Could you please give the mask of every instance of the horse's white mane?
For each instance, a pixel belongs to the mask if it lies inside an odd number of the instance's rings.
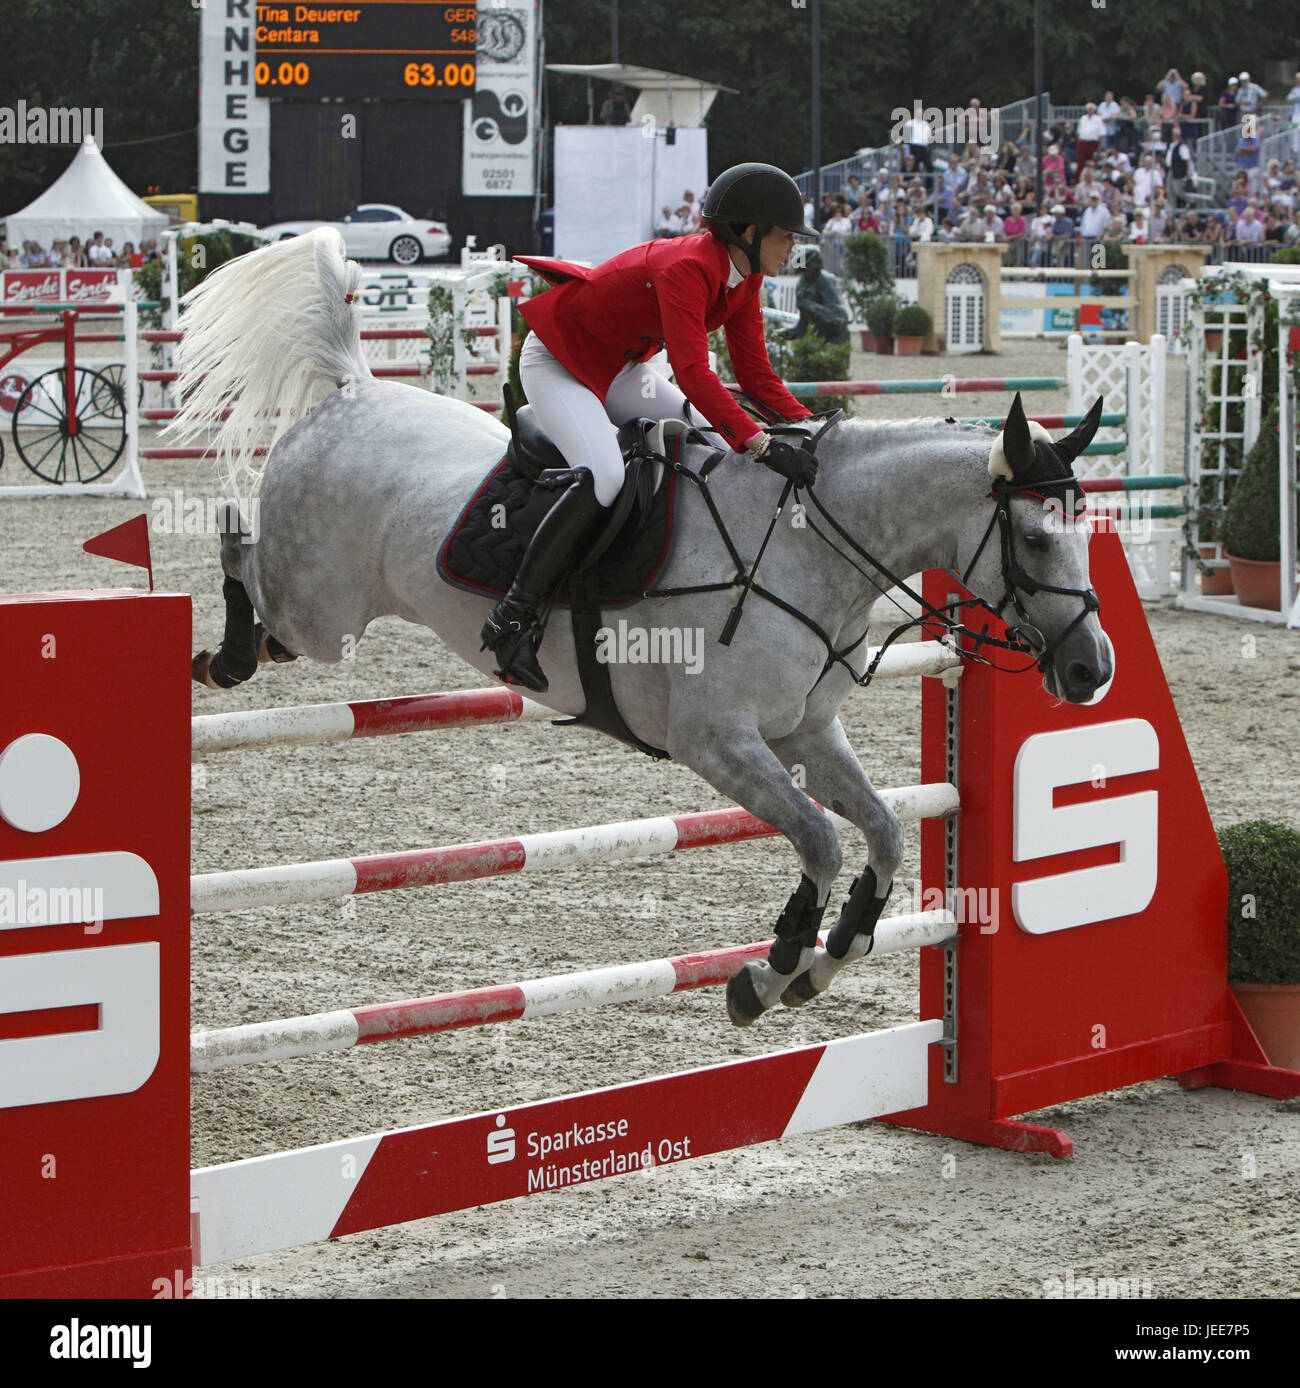
[[[950,424],[946,418],[929,416],[895,419],[873,420],[854,416],[841,421],[841,427],[845,427],[853,431],[886,431],[896,429],[911,428],[926,425],[939,429],[987,430],[989,426],[967,422],[955,421]]]
[[[988,425],[924,417],[920,418],[881,420],[846,419],[842,425],[855,435],[878,433],[882,435],[894,430],[915,429],[921,425],[929,425],[952,432],[961,431],[960,437],[968,438],[975,434],[990,444],[987,468],[990,476],[1012,478],[1012,469],[1006,459],[1003,443],[1003,433]],[[1030,420],[1028,426],[1031,438],[1053,443],[1052,434],[1036,421]]]
[[[185,296],[180,325],[186,333],[175,354],[183,405],[165,433],[184,442],[206,441],[217,430],[213,443],[221,483],[233,497],[255,493],[261,474],[260,446],[269,449],[287,429],[336,388],[371,377],[360,347],[359,266],[346,258],[342,237],[334,227],[321,229],[270,245],[222,266]]]

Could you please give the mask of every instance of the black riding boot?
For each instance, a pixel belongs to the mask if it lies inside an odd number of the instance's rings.
[[[511,588],[488,617],[481,631],[482,649],[491,649],[497,657],[501,679],[538,692],[546,692],[549,684],[535,657],[541,634],[540,611],[575,557],[575,551],[607,511],[596,499],[591,472],[581,468],[575,481],[546,515],[531,539]]]

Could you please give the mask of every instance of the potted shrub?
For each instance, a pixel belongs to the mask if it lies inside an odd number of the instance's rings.
[[[893,280],[889,246],[885,239],[873,232],[850,234],[844,238],[841,258],[843,295],[852,315],[852,322],[861,328],[861,349],[869,352],[874,346],[874,337],[869,328],[867,315],[871,303],[880,296],[892,293]]]
[[[850,372],[851,345],[849,341],[836,344],[828,342],[812,329],[800,337],[792,339],[779,338],[769,342],[769,358],[774,369],[784,382],[848,380]],[[808,404],[819,412],[843,409],[847,415],[851,412],[851,396],[819,396]]]
[[[1225,560],[1217,567],[1209,567],[1218,559],[1217,546],[1221,530],[1223,511],[1217,500],[1217,481],[1213,478],[1202,478],[1199,489],[1198,533],[1200,564],[1198,564],[1200,588],[1204,596],[1229,596],[1233,595],[1232,573]],[[1225,491],[1229,490],[1230,484],[1225,484]]]
[[[1226,509],[1222,530],[1222,544],[1229,563],[1238,600],[1245,606],[1276,610],[1280,609],[1280,504],[1278,478],[1279,413],[1276,401],[1265,413],[1257,439],[1234,484]]]
[[[876,353],[888,355],[893,353],[893,326],[897,303],[891,293],[877,297],[867,308],[867,323],[874,339]]]
[[[1228,930],[1228,982],[1271,1064],[1291,1069],[1300,1068],[1300,833],[1288,826],[1267,820],[1253,820],[1226,828],[1218,835],[1229,877]]]
[[[915,356],[921,354],[923,340],[932,329],[932,319],[928,312],[918,304],[907,304],[898,308],[893,319],[893,328],[897,343],[896,350],[898,355]]]

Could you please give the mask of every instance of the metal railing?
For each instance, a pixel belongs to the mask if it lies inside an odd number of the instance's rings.
[[[1209,108],[1201,121],[1176,120],[1185,139],[1191,126],[1203,131],[1191,140],[1197,174],[1214,181],[1214,200],[1226,202],[1236,169],[1236,149],[1242,133],[1239,123],[1224,130],[1210,130],[1217,119],[1217,108]],[[883,146],[858,150],[853,155],[822,167],[820,191],[834,195],[843,192],[851,175],[857,174],[865,186],[873,183],[877,173],[894,174],[903,172],[903,144],[891,143]],[[1283,107],[1264,107],[1258,111],[1261,169],[1270,157],[1300,157],[1300,128],[1288,129],[1289,111]],[[1035,101],[1032,96],[991,111],[996,144],[1019,141],[1027,127],[1032,133]],[[1153,125],[1164,125],[1163,121],[1140,116],[1136,120],[1123,122],[1116,143],[1130,154],[1140,153]],[[965,148],[942,137],[955,133],[948,127],[930,147],[935,174],[908,174],[908,178],[920,176],[932,185],[953,154],[960,155]],[[1049,93],[1043,93],[1043,116],[1045,128],[1060,120],[1076,122],[1086,107],[1053,105]],[[794,177],[806,199],[813,194],[814,174],[808,169]],[[1032,144],[1026,156],[1032,159]]]
[[[895,279],[916,277],[916,265],[915,244],[909,236],[889,234],[884,236],[890,252],[892,273]],[[837,277],[844,277],[844,235],[822,233],[819,245],[824,269]]]
[[[1271,159],[1276,158],[1283,164],[1288,160],[1296,160],[1300,163],[1300,123],[1282,128],[1276,133],[1267,136],[1261,141],[1259,168],[1262,174]]]
[[[1047,241],[1035,241],[1027,234],[997,243],[1002,251],[1002,264],[1009,269],[1037,268],[1080,271],[1093,270],[1093,247],[1104,243],[1079,236],[1051,238]],[[1280,246],[1273,242],[1240,244],[1235,242],[1209,244],[1206,264],[1243,263],[1268,263]],[[899,233],[884,236],[889,248],[894,278],[910,279],[916,276],[916,241]],[[844,277],[844,235],[823,233],[819,246],[825,270],[838,277]],[[1183,240],[1168,228],[1157,244],[1207,246],[1206,242]],[[936,243],[943,244],[942,237],[934,237]]]
[[[887,145],[859,150],[849,157],[823,166],[821,170],[821,192],[841,193],[851,174],[857,173],[866,182],[871,181],[877,172],[897,173],[903,170],[903,144],[891,143]],[[1035,98],[1031,97],[1000,108],[990,108],[991,127],[994,134],[994,147],[1007,140],[1016,141],[1027,124],[1032,129]],[[950,154],[963,151],[964,147],[952,143],[951,137],[959,133],[953,125],[942,127],[931,147],[933,157],[939,167],[945,167]],[[814,171],[807,170],[795,176],[795,181],[806,199],[812,196],[814,184]],[[1044,119],[1052,112],[1050,94],[1043,93]]]
[[[1269,262],[1273,254],[1281,248],[1277,243],[1262,242],[1245,244],[1233,242],[1220,247],[1222,259],[1213,263],[1245,263],[1260,264]]]
[[[1027,126],[1032,136],[1033,125],[1035,114],[1035,97],[1032,96],[996,109],[1001,141],[1018,141]],[[1050,113],[1054,110],[1049,93],[1044,92],[1042,96],[1044,120],[1050,123]]]
[[[1216,127],[1214,116],[1208,114],[1196,119],[1176,115],[1167,121],[1160,117],[1147,117],[1140,115],[1135,119],[1121,120],[1117,117],[1103,117],[1107,123],[1132,126],[1134,137],[1131,143],[1135,147],[1144,143],[1152,128],[1167,125],[1178,125],[1183,138],[1193,140],[1204,136]],[[1052,109],[1052,119],[1076,124],[1086,111],[1086,105],[1055,105]]]
[[[1197,139],[1194,146],[1194,162],[1199,175],[1214,178],[1216,199],[1225,203],[1229,196],[1232,184],[1238,172],[1237,149],[1242,138],[1243,128],[1240,123]],[[1261,139],[1260,168],[1265,164],[1264,146],[1286,127],[1285,112],[1265,109],[1259,112],[1257,132]]]

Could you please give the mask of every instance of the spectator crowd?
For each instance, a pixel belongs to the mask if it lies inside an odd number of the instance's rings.
[[[663,206],[653,234],[658,238],[673,237],[702,230],[701,203],[695,197],[694,193],[689,189],[684,191],[681,202],[675,210],[667,205]]]
[[[1172,67],[1140,105],[1109,90],[1074,121],[1060,119],[1043,133],[1043,196],[1037,200],[1032,132],[1027,124],[1018,138],[999,145],[970,143],[944,157],[924,120],[908,121],[901,130],[901,171],[851,174],[839,192],[822,194],[821,206],[805,205],[806,222],[820,232],[828,269],[839,270],[835,237],[870,230],[894,241],[896,273],[910,272],[915,242],[978,241],[1014,243],[1013,263],[1037,266],[1072,264],[1080,241],[1190,242],[1224,247],[1214,259],[1248,256],[1232,247],[1300,245],[1300,199],[1295,158],[1271,159],[1261,169],[1259,133],[1242,118],[1256,112],[1268,94],[1244,71],[1227,79],[1213,107],[1202,72],[1185,81]],[[1236,177],[1226,206],[1215,206],[1212,180],[1198,178],[1193,144],[1216,120],[1221,128],[1242,127],[1236,150]],[[1300,148],[1300,76],[1286,96],[1296,143]],[[979,103],[973,100],[966,116],[979,114]]]
[[[76,234],[65,239],[55,239],[48,251],[35,241],[25,241],[19,246],[9,245],[5,238],[0,237],[0,267],[9,270],[75,268],[135,268],[160,257],[154,240],[144,241],[138,250],[131,241],[125,242],[120,251],[113,246],[113,239],[97,231],[84,244]]]

